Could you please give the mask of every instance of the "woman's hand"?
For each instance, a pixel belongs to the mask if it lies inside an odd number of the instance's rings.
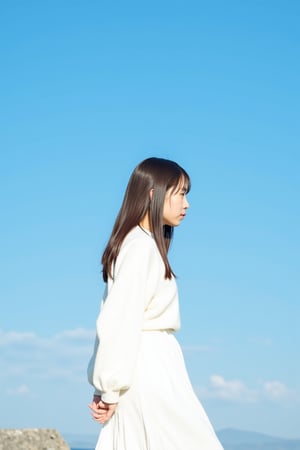
[[[91,411],[91,414],[95,421],[99,422],[99,423],[103,424],[109,420],[111,418],[115,411],[117,406],[117,403],[111,404],[106,403],[102,401],[100,396],[94,395],[92,404],[88,405]]]

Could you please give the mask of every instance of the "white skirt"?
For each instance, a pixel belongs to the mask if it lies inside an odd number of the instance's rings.
[[[174,335],[166,331],[144,331],[133,383],[129,389],[121,395],[117,409],[111,419],[102,427],[97,444],[96,450],[224,450],[221,445],[203,408],[194,392],[187,373],[181,349]]]

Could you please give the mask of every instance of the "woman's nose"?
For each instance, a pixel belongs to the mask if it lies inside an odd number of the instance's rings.
[[[190,205],[186,198],[185,199],[185,203],[184,208],[186,209],[190,207]]]

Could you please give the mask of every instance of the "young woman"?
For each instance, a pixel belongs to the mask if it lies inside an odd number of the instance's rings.
[[[180,347],[173,333],[180,328],[179,310],[176,280],[167,255],[174,229],[184,218],[189,205],[186,196],[190,188],[190,179],[186,171],[173,161],[159,158],[150,158],[141,162],[134,170],[129,181],[123,202],[102,258],[103,272],[106,289],[96,327],[97,331],[94,352],[88,367],[88,379],[95,389],[93,401],[89,406],[94,419],[104,425],[100,433],[96,450],[223,450],[208,418],[193,390],[188,376]]]

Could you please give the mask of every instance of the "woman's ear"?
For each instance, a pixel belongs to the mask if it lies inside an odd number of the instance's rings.
[[[149,195],[150,201],[152,201],[154,189],[153,188],[149,191]]]

